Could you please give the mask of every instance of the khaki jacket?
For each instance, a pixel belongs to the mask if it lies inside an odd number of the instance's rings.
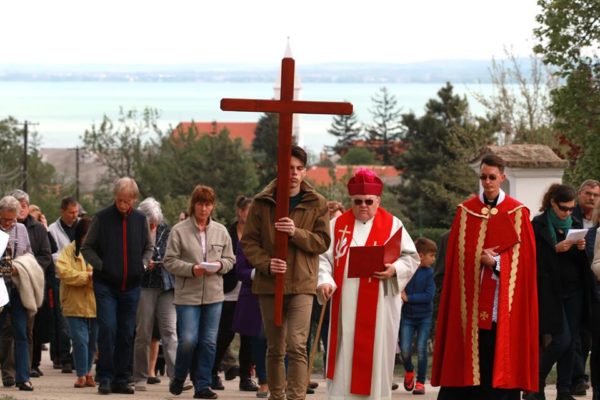
[[[223,284],[222,275],[232,269],[235,261],[230,237],[225,226],[213,220],[209,221],[206,228],[207,246],[208,251],[205,258],[201,246],[198,226],[193,216],[174,226],[169,235],[164,261],[164,267],[175,276],[174,304],[183,305],[195,305],[210,304],[224,301]],[[221,261],[222,269],[215,274],[197,277],[193,275],[193,266],[199,264],[204,261],[212,262]]]
[[[96,304],[92,281],[89,276],[89,272],[93,271],[92,266],[85,261],[81,252],[76,257],[75,252],[75,241],[65,246],[60,253],[55,264],[57,274],[61,280],[60,285],[60,298],[64,316],[71,317],[96,318]]]
[[[330,242],[330,233],[328,212],[325,198],[319,194],[307,182],[302,182],[301,189],[304,193],[302,200],[291,212],[290,217],[294,222],[296,227],[294,236],[289,238],[287,260],[287,270],[284,277],[284,294],[316,294],[319,260],[319,255],[328,249]],[[257,272],[253,281],[253,294],[274,294],[275,277],[269,273],[270,261],[274,252],[274,243],[275,201],[273,196],[277,181],[272,181],[266,188],[255,197],[250,210],[241,241],[242,248],[251,265],[255,267]]]

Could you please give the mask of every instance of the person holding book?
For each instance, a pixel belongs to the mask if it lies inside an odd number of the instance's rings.
[[[331,299],[329,341],[327,363],[327,381],[328,399],[391,399],[395,350],[400,322],[401,304],[401,293],[417,269],[419,260],[414,243],[400,220],[380,207],[383,182],[370,169],[359,169],[347,184],[353,208],[330,222],[333,240],[327,251],[320,256],[319,275],[317,291],[321,303]]]
[[[425,381],[428,364],[428,358],[427,345],[432,325],[433,305],[433,300],[435,292],[435,286],[432,267],[435,262],[437,249],[436,243],[429,239],[421,237],[414,242],[421,261],[419,267],[401,295],[403,301],[400,331],[400,345],[403,363],[405,370],[404,388],[414,394],[425,394]],[[418,366],[416,380],[412,359],[412,344],[415,333],[418,359]]]
[[[458,206],[447,244],[444,280],[437,320],[431,384],[441,386],[437,399],[476,400],[519,400],[521,390],[538,390],[538,311],[534,239],[528,209],[500,188],[505,179],[503,159],[492,154],[483,156],[480,166],[481,193],[468,199]]]

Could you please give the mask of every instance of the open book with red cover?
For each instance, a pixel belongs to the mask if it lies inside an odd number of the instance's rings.
[[[385,264],[392,263],[400,257],[401,251],[401,245],[402,227],[383,245],[350,247],[348,270],[348,278],[372,277],[375,272],[380,272],[385,270]]]
[[[519,237],[510,218],[508,213],[502,212],[491,217],[488,222],[487,230],[484,244],[484,248],[494,248],[495,253],[500,253],[511,248],[516,244],[519,243]]]

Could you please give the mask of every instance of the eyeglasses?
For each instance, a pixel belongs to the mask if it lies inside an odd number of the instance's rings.
[[[491,181],[495,181],[498,177],[495,175],[491,175],[481,174],[479,177],[480,180],[485,181],[489,179]]]
[[[8,218],[0,217],[0,224],[5,225],[13,225],[17,223],[17,219],[15,218]]]
[[[600,194],[587,191],[583,192],[583,194],[589,197],[595,198],[600,196]]]
[[[374,200],[372,199],[354,199],[353,201],[354,205],[360,206],[364,203],[363,202],[368,206],[370,206],[374,204]]]
[[[570,212],[572,213],[575,209],[575,207],[571,207],[563,206],[559,204],[556,204],[558,209],[564,212]]]

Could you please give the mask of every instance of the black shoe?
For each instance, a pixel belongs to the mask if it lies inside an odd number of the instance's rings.
[[[99,383],[98,390],[98,394],[105,395],[107,395],[111,393],[112,392],[110,384],[105,382],[106,383]]]
[[[239,376],[239,366],[234,366],[225,371],[225,380],[229,381],[234,379]]]
[[[253,380],[249,378],[244,378],[240,380],[239,386],[239,390],[242,391],[253,392],[257,392],[259,388]]]
[[[393,383],[391,387],[392,392],[393,391],[398,389],[399,388],[399,384],[395,383]]]
[[[62,365],[61,372],[64,373],[72,373],[73,369],[72,370],[72,365],[70,363],[66,363]]]
[[[53,363],[53,369],[61,369],[62,367],[60,363],[54,362]]]
[[[133,394],[135,393],[135,389],[128,384],[126,383],[120,383],[116,384],[113,384],[111,389],[113,393],[128,394]]]
[[[39,378],[41,376],[39,372],[37,371],[35,370],[37,369],[32,368],[29,375],[30,375],[31,378]]]
[[[177,379],[172,379],[169,385],[169,392],[174,395],[179,395],[181,394],[183,390],[183,386],[184,382]]]
[[[195,392],[193,398],[200,399],[217,399],[218,395],[214,392],[208,388],[205,388],[197,392]]]
[[[212,378],[212,382],[210,386],[211,389],[216,390],[224,390],[225,388],[220,377],[218,375],[214,375]]]
[[[573,397],[572,397],[570,393],[558,393],[557,396],[556,400],[577,400]]]
[[[21,382],[23,383],[18,383],[17,386],[20,391],[33,391],[34,389],[32,384],[30,383],[32,382]]]
[[[309,387],[307,387],[306,394],[313,394],[315,393],[314,389],[312,389]]]
[[[310,381],[308,385],[311,389],[315,389],[318,388],[319,384],[318,382]]]
[[[15,386],[15,379],[11,377],[6,377],[8,378],[3,379],[3,386],[6,387],[10,387]]]
[[[574,396],[586,396],[586,392],[589,387],[589,386],[586,382],[582,381],[571,387],[571,395]]]
[[[147,384],[157,384],[161,382],[160,378],[156,377],[148,377],[147,382]]]

